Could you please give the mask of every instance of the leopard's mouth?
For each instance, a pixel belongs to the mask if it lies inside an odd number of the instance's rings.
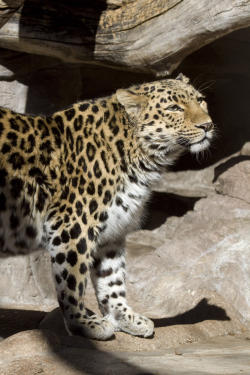
[[[210,146],[210,142],[209,138],[205,136],[201,141],[190,144],[190,152],[193,153],[197,153],[205,150]]]
[[[187,139],[183,137],[179,137],[178,140],[178,144],[188,149],[192,153],[197,153],[201,151],[203,151],[209,147],[211,142],[211,137],[210,133],[206,133],[203,138],[198,141],[194,141],[193,143],[190,139]]]

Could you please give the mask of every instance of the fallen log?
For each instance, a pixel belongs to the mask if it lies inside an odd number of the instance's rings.
[[[161,75],[168,75],[182,62],[185,57],[194,51],[222,36],[233,31],[250,25],[250,0],[199,0],[110,0],[106,1],[102,0],[77,0],[73,2],[66,0],[26,0],[23,6],[0,28],[0,47],[36,54],[56,57],[66,62],[76,63],[99,64]],[[17,0],[4,0],[10,6],[22,2]],[[2,15],[0,11],[0,20]]]

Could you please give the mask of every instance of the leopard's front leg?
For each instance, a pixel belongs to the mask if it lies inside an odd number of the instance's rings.
[[[147,337],[152,336],[154,329],[154,325],[152,321],[146,317],[135,312],[133,310],[128,304],[126,298],[125,273],[124,242],[118,243],[107,244],[103,246],[99,246],[95,256],[95,261],[91,269],[91,276],[93,284],[94,285],[100,309],[103,314],[113,325],[116,331],[123,331],[133,335]]]
[[[69,334],[86,336],[94,339],[105,340],[111,337],[114,332],[114,326],[105,318],[100,318],[88,310],[84,304],[84,296],[87,283],[87,278],[91,256],[90,255],[95,246],[94,241],[90,241],[85,228],[81,222],[74,213],[64,224],[61,213],[56,214],[54,210],[53,215],[47,223],[48,249],[51,255],[53,271],[58,299],[64,318],[66,328]]]

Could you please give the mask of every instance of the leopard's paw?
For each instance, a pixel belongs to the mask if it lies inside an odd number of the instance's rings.
[[[95,315],[87,318],[80,318],[69,323],[65,322],[66,327],[69,334],[74,335],[78,335],[87,337],[92,339],[101,340],[106,340],[112,337],[114,334],[115,329],[111,322],[110,322],[105,318],[99,318]]]
[[[149,337],[153,335],[154,329],[154,325],[153,321],[144,316],[139,314],[135,312],[131,309],[127,309],[126,313],[121,311],[116,313],[115,318],[113,315],[112,319],[108,319],[113,323],[114,328],[115,326],[115,331],[122,331],[136,336]]]

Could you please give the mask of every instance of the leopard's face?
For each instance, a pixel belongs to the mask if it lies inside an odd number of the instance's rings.
[[[181,75],[180,79],[172,80],[164,80],[138,86],[128,91],[126,96],[124,91],[117,94],[123,101],[125,109],[137,128],[137,136],[144,149],[151,154],[157,155],[176,151],[182,149],[187,149],[193,153],[197,153],[208,148],[213,137],[214,133],[214,127],[211,119],[208,113],[207,105],[203,97],[193,86],[189,84],[187,78]]]

